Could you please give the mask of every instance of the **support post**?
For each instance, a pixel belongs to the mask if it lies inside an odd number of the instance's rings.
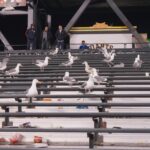
[[[125,15],[123,13],[119,8],[114,1],[115,0],[106,0],[109,5],[116,14],[124,24],[128,27],[131,32],[135,37],[139,43],[140,43],[142,47],[148,47],[148,44],[142,44],[145,42],[143,38],[142,37],[132,25]]]
[[[84,0],[84,1],[80,7],[74,15],[65,28],[65,30],[67,33],[70,29],[76,22],[82,14],[86,8],[87,8],[91,1],[92,0]]]
[[[13,126],[13,122],[11,122],[9,121],[9,117],[5,117],[5,121],[2,122],[2,127],[9,126]],[[3,108],[5,111],[5,113],[9,113],[9,106],[8,108],[7,106]]]
[[[18,106],[18,112],[22,112],[22,106]],[[19,98],[15,100],[19,101],[18,102],[18,103],[22,103],[22,100]]]
[[[87,135],[89,138],[89,147],[90,149],[94,148],[95,138],[95,134],[93,133],[88,133]]]
[[[30,6],[33,5],[33,2],[30,2],[30,5],[28,5],[28,29],[31,25],[32,23],[33,25],[33,8]]]
[[[4,45],[7,50],[9,51],[13,51],[14,49],[13,48],[5,37],[1,31],[0,32],[0,39]]]

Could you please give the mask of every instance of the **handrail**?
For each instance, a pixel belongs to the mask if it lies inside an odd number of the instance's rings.
[[[33,112],[34,113],[27,112],[29,113],[23,112],[16,112],[10,113],[6,112],[4,113],[0,113],[0,118],[7,117],[63,117],[80,118],[89,118],[94,117],[111,118],[120,118],[124,117],[129,118],[141,118],[145,117],[144,118],[148,117],[148,118],[150,117],[150,113],[137,113],[129,112],[131,113],[127,112],[102,112],[98,113],[100,112],[95,113],[91,112],[92,113],[85,112],[81,113],[71,112],[66,112],[68,113],[64,112],[63,113],[61,112],[56,112],[58,113],[52,112],[47,113],[39,112],[41,113]]]
[[[92,91],[94,92],[95,91],[150,91],[150,87],[96,87],[91,90]],[[83,88],[77,87],[65,88],[67,87],[59,88],[51,87],[53,88],[38,88],[38,91],[77,91],[84,92],[85,90]],[[1,87],[0,92],[9,92],[7,91],[12,92],[12,91],[14,92],[25,91],[26,89],[26,87],[22,87],[16,88],[14,90],[14,87],[10,88],[10,87],[6,88],[2,88]]]
[[[8,106],[10,107],[14,106],[12,107],[17,106],[15,107],[20,106],[24,107],[27,106],[31,106],[46,107],[52,107],[63,106],[68,107],[73,106],[71,107],[76,106],[80,106],[82,105],[87,106],[91,106],[106,107],[150,107],[150,103],[131,103],[133,102],[129,103],[109,103],[93,102],[73,102],[75,103],[71,102],[59,102],[43,103],[39,102],[41,103],[32,102],[34,103],[10,103],[6,102],[4,103],[0,102],[0,106],[2,107],[6,107]]]
[[[56,95],[48,94],[45,94],[41,95],[35,96],[35,98],[149,98],[150,96],[150,94],[81,94],[65,95]],[[29,98],[24,94],[0,94],[0,98]]]

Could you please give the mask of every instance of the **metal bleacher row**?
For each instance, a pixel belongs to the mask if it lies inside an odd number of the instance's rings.
[[[125,64],[125,68],[118,68],[108,67],[108,65],[102,61],[104,59],[102,54],[96,53],[79,54],[77,49],[70,52],[74,55],[80,56],[78,60],[70,67],[59,66],[61,63],[67,60],[67,53],[54,56],[49,55],[49,51],[27,51],[1,52],[0,59],[1,60],[5,57],[9,58],[8,69],[15,67],[17,63],[21,63],[24,66],[20,68],[20,73],[13,78],[11,78],[2,72],[0,74],[0,99],[6,99],[5,102],[0,102],[0,106],[4,110],[0,112],[0,118],[4,119],[3,125],[0,129],[0,132],[57,132],[82,133],[86,133],[89,138],[89,148],[94,148],[95,145],[100,145],[102,144],[97,142],[100,134],[105,133],[118,133],[122,134],[127,133],[143,133],[150,134],[150,128],[109,128],[101,126],[104,118],[114,118],[112,119],[121,118],[137,118],[140,120],[144,118],[150,118],[150,112],[116,112],[106,111],[111,109],[114,107],[127,108],[134,107],[138,108],[143,107],[145,108],[150,107],[150,102],[133,102],[133,98],[150,98],[150,78],[149,76],[145,76],[145,72],[150,72],[150,59],[149,61],[150,54],[149,49],[120,49],[116,51],[116,56],[114,60],[114,65],[122,62]],[[25,118],[31,117],[64,118],[74,118],[89,118],[93,119],[93,128],[89,127],[89,128],[51,128],[7,128],[10,124],[10,118],[12,122],[14,117]],[[83,61],[87,61],[89,65],[99,70],[99,75],[107,77],[107,81],[95,87],[91,93],[84,93],[84,89],[80,88],[83,82],[88,79],[88,75],[84,69]],[[27,106],[30,107],[36,106],[41,107],[56,107],[61,106],[65,107],[88,106],[97,108],[96,112],[75,112],[36,112],[36,108],[34,112],[25,112],[23,108]],[[43,82],[38,85],[39,96],[35,96],[36,100],[24,101],[27,97],[24,93],[31,84],[31,81],[35,78]],[[51,59],[48,66],[42,72],[34,63],[36,59],[43,59],[48,55]],[[62,78],[64,75],[65,71],[69,71],[71,76],[75,78],[78,82],[70,86],[62,82]],[[136,69],[132,67],[135,57],[139,54],[144,63],[140,69]],[[56,102],[51,101],[48,103],[43,103],[44,98],[56,99],[54,98],[68,99],[67,103],[62,101]],[[91,101],[75,102],[71,99],[79,99],[81,98],[89,98]],[[125,100],[122,102],[113,102],[114,98],[120,98]],[[18,107],[18,112],[11,112],[11,107]],[[9,98],[14,98],[15,102],[6,102]],[[58,94],[53,94],[53,92],[61,92]],[[91,100],[94,99],[99,100],[95,102]],[[140,93],[141,91],[146,92],[146,94]],[[67,91],[71,94],[66,94]],[[120,91],[124,93],[119,94]],[[127,97],[129,100],[126,102]]]

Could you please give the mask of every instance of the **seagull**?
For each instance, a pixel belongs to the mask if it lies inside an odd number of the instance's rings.
[[[92,72],[92,70],[93,68],[89,66],[88,62],[87,61],[83,61],[85,62],[81,63],[85,65],[85,71],[89,74],[93,73]]]
[[[13,76],[14,78],[14,76],[19,74],[20,70],[20,67],[23,65],[20,63],[18,63],[16,67],[7,71],[5,71],[5,74],[11,76]]]
[[[74,56],[70,54],[72,53],[68,52],[68,59],[72,57],[73,57],[73,59],[74,61],[79,59],[78,56]]]
[[[143,62],[140,58],[140,55],[136,55],[138,56],[136,57],[134,63],[133,64],[133,68],[137,68],[137,69],[142,67]]]
[[[48,66],[48,61],[50,58],[49,57],[45,57],[45,60],[36,60],[36,64],[35,65],[41,68],[39,69],[42,71],[44,71],[44,67]]]
[[[113,61],[116,54],[113,52],[110,57],[110,58],[107,59],[106,57],[103,61],[107,63],[109,66],[110,68],[113,64],[112,61]]]
[[[55,50],[50,52],[50,55],[54,55],[53,56],[58,54],[59,48],[55,48]]]
[[[117,64],[112,67],[114,68],[124,68],[125,66],[125,64],[123,63],[119,63],[121,64]]]
[[[4,71],[7,67],[7,64],[9,60],[8,58],[4,58],[2,61],[1,63],[0,61],[0,71]]]
[[[31,87],[27,90],[26,96],[32,98],[38,95],[37,87],[37,83],[42,83],[36,79],[33,79]]]
[[[99,76],[97,71],[94,67],[92,70],[92,74],[91,74],[95,83],[99,84],[98,85],[103,82],[107,81],[107,78],[100,76]]]
[[[88,81],[85,82],[80,86],[86,90],[84,91],[90,93],[91,91],[94,87],[94,82],[93,77],[90,73]]]
[[[72,56],[71,56],[68,61],[61,63],[60,66],[66,66],[66,67],[70,66],[71,67],[74,62],[74,60]]]
[[[102,54],[104,55],[105,59],[110,59],[112,54],[115,53],[115,50],[110,50],[112,51],[108,52],[107,48],[103,47],[105,48],[102,48]]]
[[[69,76],[69,72],[65,72],[65,74],[63,78],[63,82],[68,83],[70,85],[71,85],[77,81],[72,77]]]

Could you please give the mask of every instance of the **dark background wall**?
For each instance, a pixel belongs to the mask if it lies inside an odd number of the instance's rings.
[[[27,16],[0,16],[0,28],[8,40],[12,45],[22,45],[26,44],[25,32],[27,27]],[[95,22],[104,22],[104,21],[110,25],[123,25],[119,18],[115,15],[111,8],[105,8],[101,9],[87,9],[84,13],[80,18],[76,24],[76,26],[89,26],[95,24]],[[148,33],[148,34],[150,38],[150,20],[149,22],[150,16],[150,11],[149,7],[137,8],[127,7],[129,8],[121,8],[127,17],[131,22],[132,24],[137,26],[140,33]],[[49,11],[49,12],[52,16],[52,30],[53,36],[55,33],[58,25],[61,24],[65,26],[76,10],[77,9],[69,9],[67,10],[61,10]],[[43,18],[44,14],[39,11],[38,18],[38,22],[39,32],[41,32],[44,27],[45,23]],[[23,47],[17,47],[17,49],[21,48]],[[55,38],[54,36],[53,40],[53,42]]]

